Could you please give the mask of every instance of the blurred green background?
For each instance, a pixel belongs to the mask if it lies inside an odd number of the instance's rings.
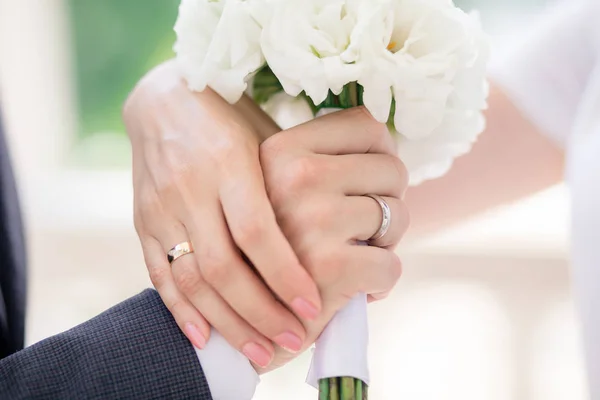
[[[121,117],[121,107],[128,93],[143,74],[162,61],[172,57],[172,47],[175,37],[172,28],[177,14],[178,0],[69,0],[70,23],[73,36],[80,125],[79,135],[84,138],[98,132],[124,132]]]
[[[124,129],[121,120],[121,107],[128,93],[142,75],[154,66],[172,56],[172,46],[175,39],[172,27],[176,18],[179,0],[68,0],[73,38],[80,127],[78,133],[79,139],[89,139],[91,135],[102,134],[123,135]],[[512,11],[544,3],[548,0],[459,0],[455,3],[467,10],[480,8],[485,21],[505,11]]]

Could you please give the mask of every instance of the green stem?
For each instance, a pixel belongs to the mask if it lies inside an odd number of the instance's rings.
[[[339,392],[338,379],[339,378],[329,378],[329,400],[340,400]]]
[[[368,400],[368,386],[361,380],[349,377],[339,377],[335,378],[323,379],[319,381],[319,400]]]
[[[362,381],[357,379],[356,381],[355,379],[355,396],[357,400],[363,400],[363,392],[362,387],[363,389],[363,383]]]
[[[355,379],[350,377],[342,377],[341,379],[340,377],[341,383],[341,391],[340,389],[341,396],[341,400],[356,400],[355,391],[355,382],[354,384]]]
[[[329,381],[328,379],[321,379],[319,382],[319,400],[330,400],[329,395],[330,390]]]
[[[347,87],[349,94],[350,99],[350,103],[352,107],[355,107],[359,105],[359,99],[358,86],[356,82],[351,82],[345,87]]]

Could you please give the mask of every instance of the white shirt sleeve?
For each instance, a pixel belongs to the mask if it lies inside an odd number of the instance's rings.
[[[252,400],[257,386],[260,380],[257,374],[247,358],[242,354],[229,345],[229,344],[218,332],[212,329],[210,338],[203,350],[195,348],[196,352],[212,395],[213,400]]]
[[[499,86],[534,124],[558,143],[563,144],[572,128],[580,102],[597,59],[600,45],[599,36],[600,2],[596,0],[566,0],[552,7],[532,21],[532,28],[518,39],[513,50],[508,55],[494,61],[491,67],[491,80]]]

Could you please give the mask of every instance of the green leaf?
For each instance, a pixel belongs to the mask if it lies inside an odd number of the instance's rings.
[[[252,92],[254,101],[259,105],[265,103],[274,95],[283,91],[283,87],[276,76],[268,66],[265,66],[257,72],[253,81],[253,88]]]

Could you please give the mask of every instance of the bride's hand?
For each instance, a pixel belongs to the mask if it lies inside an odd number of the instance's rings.
[[[263,123],[259,132],[252,126],[251,115],[257,115],[254,104],[247,98],[232,107],[213,92],[193,93],[188,90],[170,63],[151,71],[132,93],[124,109],[124,119],[132,142],[135,221],[151,280],[182,330],[196,347],[202,348],[209,338],[209,324],[215,327],[230,343],[258,365],[265,366],[271,361],[274,350],[272,343],[297,351],[307,336],[302,324],[288,308],[304,319],[313,319],[319,314],[321,303],[317,287],[307,271],[301,264],[278,225],[266,192],[259,160],[260,134],[270,134],[278,130],[274,123]],[[170,266],[167,260],[167,252],[177,244],[186,241],[193,243],[195,253],[181,257]],[[256,270],[252,269],[244,260],[242,253],[250,260]]]
[[[308,270],[320,289],[323,303],[323,311],[317,320],[304,323],[308,334],[305,347],[313,343],[331,318],[358,292],[370,294],[372,299],[385,297],[401,276],[401,263],[393,250],[407,229],[409,222],[407,209],[402,200],[408,181],[406,169],[395,155],[395,146],[386,126],[375,121],[364,108],[356,108],[329,115],[275,135],[261,145],[261,163],[270,199],[281,227],[304,267]],[[392,222],[388,232],[369,246],[359,246],[358,242],[369,240],[380,228],[382,221],[381,205],[366,194],[380,195],[391,208]],[[294,357],[290,353],[278,351],[270,369],[280,366]]]

